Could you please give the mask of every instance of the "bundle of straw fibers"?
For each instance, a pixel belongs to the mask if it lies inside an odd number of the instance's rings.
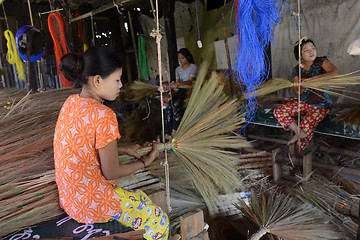
[[[338,122],[342,121],[346,123],[354,125],[358,127],[360,127],[360,108],[353,108],[355,109],[351,109],[340,115],[332,119],[332,121],[334,121]]]
[[[328,223],[329,221],[324,213],[308,204],[302,204],[288,195],[284,195],[270,191],[266,192],[263,192],[259,197],[252,193],[250,207],[240,198],[238,207],[243,213],[247,221],[257,225],[259,230],[248,239],[253,240],[258,240],[268,233],[270,233],[282,239],[293,240],[303,240],[344,239],[344,237],[334,225]]]
[[[357,99],[353,97],[346,94],[359,94],[359,92],[345,90],[345,86],[351,86],[360,85],[360,79],[359,70],[357,71],[346,74],[334,76],[326,77],[322,77],[303,82],[300,84],[302,87],[329,93],[337,96],[341,96],[349,98]],[[287,88],[294,87],[298,87],[299,84],[295,84],[285,79],[276,78],[263,83],[258,89],[256,95],[258,97],[262,97],[277,91]],[[246,99],[243,96],[242,100]]]
[[[267,81],[260,86],[256,94],[257,94],[257,97],[263,97],[274,92],[287,88],[288,88],[293,86],[293,83],[285,79],[276,78],[268,81]],[[246,97],[244,96],[240,99],[245,100]]]
[[[355,239],[357,232],[358,225],[351,219],[349,215],[351,215],[356,208],[353,204],[358,204],[358,197],[350,194],[343,189],[339,186],[331,182],[324,177],[319,175],[313,174],[311,179],[307,182],[302,184],[301,189],[297,189],[294,196],[300,200],[305,203],[310,204],[321,210],[328,215],[332,223],[338,226],[345,233],[347,238],[344,237],[343,239]]]
[[[145,98],[146,97],[150,96],[155,93],[158,89],[158,86],[140,81],[135,81],[126,85],[126,97],[129,101],[133,101],[138,102]]]
[[[239,112],[239,103],[235,100],[230,100],[223,92],[222,86],[219,86],[215,73],[213,73],[208,81],[205,81],[207,66],[205,63],[199,70],[197,78],[187,107],[181,122],[173,140],[165,144],[158,144],[158,150],[172,149],[185,170],[191,178],[194,185],[204,199],[208,206],[210,211],[216,207],[217,197],[220,194],[232,193],[242,185],[233,162],[238,156],[239,149],[246,147],[251,147],[250,143],[240,137],[235,133],[242,125],[242,116]],[[150,148],[145,148],[139,151],[144,155]],[[120,157],[121,162],[128,157]]]
[[[65,90],[53,90],[35,94],[22,94],[15,97],[10,111],[0,119],[0,170],[1,174],[0,179],[0,236],[4,236],[11,233],[47,220],[56,218],[64,213],[59,204],[57,189],[55,178],[52,142],[56,123],[60,109],[67,97],[79,90],[67,89]]]

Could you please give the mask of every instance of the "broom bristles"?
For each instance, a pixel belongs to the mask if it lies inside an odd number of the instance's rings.
[[[294,240],[309,239],[307,240],[338,239],[342,239],[344,237],[334,225],[328,224],[328,220],[322,212],[308,204],[300,204],[289,196],[285,196],[271,192],[267,192],[258,197],[253,193],[251,196],[251,203],[249,207],[243,200],[239,200],[240,205],[236,205],[240,210],[260,228],[258,232],[252,235],[251,240],[258,240],[265,234],[270,233],[284,239]]]
[[[309,88],[324,92],[357,100],[359,99],[337,92],[334,90],[341,91],[341,86],[351,86],[360,85],[360,78],[359,74],[360,70],[359,70],[345,74],[327,77],[316,78],[309,81],[302,82],[300,85],[305,88]],[[266,82],[259,87],[257,93],[253,93],[252,97],[256,95],[257,97],[261,97],[286,88],[299,86],[299,84],[293,83],[285,79],[276,78]],[[344,92],[353,93],[358,93],[345,90]],[[243,100],[246,98],[244,97],[241,99]]]

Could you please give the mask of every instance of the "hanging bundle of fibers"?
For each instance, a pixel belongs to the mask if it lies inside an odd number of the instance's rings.
[[[140,77],[141,80],[147,80],[150,76],[150,72],[148,62],[147,54],[146,50],[146,46],[145,37],[143,36],[139,36],[138,40],[139,58]]]
[[[50,31],[54,44],[54,50],[56,58],[57,68],[58,69],[59,67],[61,57],[70,52],[66,39],[65,34],[64,21],[57,11],[49,14],[48,19],[49,33]],[[71,87],[74,85],[66,79],[62,73],[58,70],[58,74],[59,74],[61,79],[62,87]],[[57,23],[58,29],[55,28],[54,19],[55,19]],[[60,43],[59,40],[58,33],[60,36]]]
[[[257,97],[256,91],[268,76],[269,72],[269,60],[265,54],[265,50],[269,45],[273,37],[273,32],[283,10],[282,1],[278,0],[235,0],[235,8],[236,14],[235,18],[236,22],[235,29],[238,41],[236,49],[236,60],[232,67],[235,78],[234,79],[241,87],[243,93],[246,98],[246,113],[245,117],[248,122],[254,117],[258,106],[256,97]],[[246,123],[243,128],[247,125]]]
[[[288,88],[294,87],[298,88],[299,85],[304,88],[311,89],[332,94],[338,96],[359,100],[359,99],[348,95],[345,93],[356,94],[360,93],[357,91],[350,91],[345,89],[346,86],[353,86],[360,85],[360,73],[359,75],[360,70],[358,70],[353,72],[345,74],[335,76],[325,77],[321,77],[305,81],[299,84],[293,83],[285,79],[277,78],[268,81],[263,84],[258,88],[257,92],[252,94],[254,95],[256,94],[259,98],[264,96],[283,89]]]
[[[239,199],[239,205],[235,206],[241,210],[244,216],[247,221],[258,226],[259,230],[250,237],[249,240],[260,240],[265,235],[269,233],[278,237],[278,238],[290,240],[303,240],[344,239],[344,237],[338,230],[335,225],[329,224],[326,215],[320,210],[313,207],[309,204],[303,204],[288,195],[279,194],[271,191],[267,191],[258,196],[252,193],[250,205],[247,205],[243,200]]]
[[[17,50],[15,39],[13,34],[10,30],[6,30],[4,33],[4,37],[6,38],[7,42],[7,47],[8,51],[6,56],[7,62],[8,60],[9,64],[16,64],[17,71],[18,75],[18,77],[20,80],[24,80],[25,78],[25,72],[23,62],[18,52],[18,48]]]
[[[210,211],[215,210],[218,194],[234,193],[241,185],[234,163],[235,160],[238,156],[239,149],[251,145],[251,144],[234,133],[242,126],[242,116],[239,112],[239,103],[235,100],[230,100],[223,92],[223,86],[219,86],[214,72],[209,80],[205,82],[205,78],[208,66],[204,64],[200,69],[188,105],[174,138],[164,146],[164,144],[158,144],[158,151],[172,150],[175,154],[190,177],[194,185],[205,201]],[[146,148],[139,150],[139,154],[146,154],[151,148]],[[128,156],[120,157],[122,162]]]

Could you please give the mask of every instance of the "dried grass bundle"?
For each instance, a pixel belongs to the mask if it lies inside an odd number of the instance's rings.
[[[140,81],[134,81],[128,86],[127,87],[126,95],[128,100],[138,102],[145,98],[146,97],[150,96],[155,93],[158,89],[158,86]]]
[[[344,88],[348,86],[360,85],[360,78],[359,71],[355,71],[350,73],[341,75],[326,77],[317,78],[312,80],[301,83],[302,87],[316,90],[329,93],[334,95],[346,97],[359,100],[358,99],[344,94],[348,93],[355,94],[359,94],[359,92],[349,91]],[[283,89],[291,87],[297,87],[298,85],[284,79],[277,78],[268,81],[261,85],[258,90],[256,94],[257,97],[262,97],[269,94],[277,91]],[[246,98],[242,98],[243,101]]]
[[[332,119],[332,121],[341,122],[345,122],[349,124],[354,125],[359,127],[360,125],[360,108],[354,108],[356,109],[351,109],[340,115]]]
[[[252,193],[250,207],[243,200],[239,199],[239,205],[236,205],[243,213],[246,220],[251,223],[257,225],[260,229],[250,237],[251,240],[258,240],[268,233],[270,233],[282,239],[295,240],[307,240],[340,239],[344,239],[344,237],[334,225],[329,224],[325,214],[308,204],[302,204],[288,195],[284,195],[270,191],[267,192],[263,192],[259,197]]]
[[[354,222],[351,218],[344,215],[349,215],[351,211],[352,206],[356,197],[348,193],[340,187],[329,181],[325,178],[318,175],[312,175],[312,178],[306,183],[302,184],[301,190],[296,190],[296,197],[303,202],[308,203],[320,209],[328,215],[333,223],[341,227],[343,231],[349,239],[355,239],[358,226]]]
[[[59,205],[57,188],[55,178],[52,141],[56,122],[61,107],[68,96],[79,91],[71,89],[63,89],[34,94],[16,94],[13,100],[12,109],[0,121],[0,147],[1,151],[0,164],[1,175],[0,180],[0,236],[4,236],[13,232],[59,216],[64,213]]]
[[[239,129],[242,124],[241,115],[239,112],[239,105],[236,100],[230,100],[223,92],[222,86],[219,87],[215,72],[213,73],[208,81],[205,81],[207,67],[205,64],[199,71],[191,97],[181,122],[172,142],[166,144],[166,149],[172,149],[186,171],[191,178],[194,185],[204,199],[211,211],[216,206],[217,196],[221,193],[232,193],[241,186],[234,163],[240,148],[252,146],[251,144],[238,136],[235,132]],[[158,144],[158,150],[162,151],[166,150],[164,144]],[[138,152],[145,154],[150,148],[144,148]],[[127,159],[127,156],[119,158],[123,161]]]

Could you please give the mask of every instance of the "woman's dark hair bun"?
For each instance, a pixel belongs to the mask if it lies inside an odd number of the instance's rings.
[[[81,78],[84,64],[83,57],[82,55],[72,53],[68,53],[61,58],[60,62],[59,69],[65,77],[65,78],[76,86],[81,86]]]

